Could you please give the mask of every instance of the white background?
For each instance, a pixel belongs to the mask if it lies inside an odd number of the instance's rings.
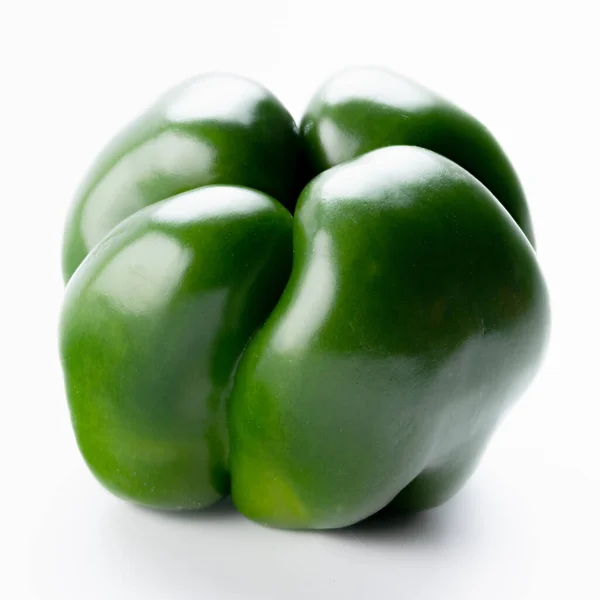
[[[0,320],[1,481],[0,502],[0,597],[8,599],[197,599],[395,598],[427,600],[599,598],[600,481],[598,308],[600,171],[597,19],[593,15],[594,1],[380,1],[356,2],[262,0],[160,1],[1,2],[0,15]],[[126,122],[169,86],[197,72],[229,69],[266,83],[298,117],[312,92],[330,72],[351,63],[388,65],[445,95],[482,120],[497,136],[518,170],[529,197],[541,261],[549,282],[553,308],[553,335],[544,368],[535,383],[498,432],[476,475],[458,496],[442,508],[390,527],[364,526],[333,533],[287,533],[263,528],[246,521],[226,506],[193,516],[170,516],[137,509],[110,497],[89,475],[78,454],[70,427],[57,352],[56,322],[61,300],[60,251],[63,219],[75,187],[99,148]]]

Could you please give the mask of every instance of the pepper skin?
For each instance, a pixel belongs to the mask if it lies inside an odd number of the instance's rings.
[[[438,506],[452,496],[470,476],[501,417],[530,382],[542,358],[549,322],[548,294],[531,245],[502,205],[479,181],[450,160],[424,149],[407,146],[378,149],[321,174],[306,187],[299,200],[294,221],[294,266],[288,286],[265,324],[253,338],[238,367],[228,413],[233,501],[242,514],[261,523],[288,528],[332,528],[346,526],[365,518],[392,502],[399,510],[416,511]]]
[[[66,227],[63,250],[63,273],[66,282],[91,249],[118,223],[141,208],[188,190],[211,184],[229,184],[251,187],[272,196],[293,211],[299,191],[307,181],[297,128],[290,114],[276,98],[261,85],[245,78],[227,74],[207,74],[188,80],[171,90],[112,141],[98,158],[77,192]]]
[[[508,159],[497,142],[482,124],[454,105],[423,87],[388,70],[362,67],[344,70],[327,81],[312,99],[300,125],[300,131],[314,168],[320,172],[378,148],[394,145],[420,146],[445,156],[463,167],[483,183],[511,214],[533,245],[534,237],[528,206],[517,176]]]
[[[78,445],[88,465],[97,478],[116,495],[147,506],[170,509],[201,508],[214,502],[229,492],[225,406],[230,393],[235,366],[252,333],[263,322],[278,299],[288,279],[292,260],[292,218],[284,207],[261,192],[233,186],[207,186],[144,208],[121,223],[88,255],[67,286],[60,327],[60,342],[66,390]]]

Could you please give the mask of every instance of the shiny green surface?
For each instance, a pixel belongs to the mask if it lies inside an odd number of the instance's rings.
[[[427,150],[406,146],[380,149],[324,173],[311,182],[300,197],[294,222],[294,264],[290,281],[269,319],[253,338],[238,367],[229,409],[230,459],[233,502],[249,518],[275,526],[297,528],[328,528],[345,526],[365,518],[392,502],[401,510],[420,510],[436,506],[451,497],[469,477],[499,420],[532,379],[543,353],[549,322],[548,296],[532,247],[508,213],[483,185],[454,163]]]
[[[272,94],[259,84],[242,77],[225,74],[208,74],[191,79],[170,90],[110,143],[97,159],[77,192],[66,227],[63,251],[63,277],[68,280],[89,251],[118,223],[141,208],[179,193],[209,184],[230,184],[250,187],[271,195],[292,211],[299,191],[308,180],[300,154],[297,128],[290,114]]]
[[[292,254],[292,217],[279,203],[259,192],[232,186],[211,186],[186,193],[141,210],[115,228],[89,255],[67,286],[60,327],[60,344],[66,391],[79,448],[91,470],[110,491],[126,499],[149,506],[172,509],[205,507],[229,492],[228,449],[225,409],[236,364],[253,331],[264,321],[277,300],[290,274]]]
[[[203,508],[230,492],[239,511],[259,522],[287,528],[329,528],[350,525],[387,506],[392,510],[417,511],[439,505],[451,497],[470,476],[499,420],[530,382],[541,360],[549,326],[548,296],[532,245],[533,237],[526,201],[511,164],[489,132],[469,115],[420,86],[382,69],[350,69],[333,77],[315,95],[298,130],[286,109],[263,86],[238,76],[215,74],[193,78],[167,93],[104,150],[80,187],[65,230],[63,266],[67,286],[61,320],[60,341],[66,390],[78,445],[93,474],[114,494],[134,502],[165,510]],[[315,172],[322,173],[304,188],[293,220],[298,193]]]
[[[507,209],[533,244],[534,238],[532,225],[526,200],[517,176],[508,159],[497,142],[482,124],[454,105],[418,84],[387,70],[367,67],[344,70],[328,80],[314,96],[301,123],[300,130],[316,170],[320,172],[377,148],[394,145],[406,145],[419,146],[436,152],[456,162],[482,182]]]

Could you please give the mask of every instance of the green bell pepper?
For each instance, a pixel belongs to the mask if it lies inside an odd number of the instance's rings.
[[[194,79],[166,97],[102,154],[75,201],[65,234],[65,274],[68,281],[60,324],[60,350],[73,425],[80,451],[99,482],[120,497],[152,508],[175,509],[204,508],[231,492],[235,506],[252,520],[285,528],[328,528],[348,526],[382,509],[416,511],[438,506],[457,492],[473,471],[498,423],[534,377],[542,358],[549,329],[549,298],[533,247],[527,207],[515,174],[493,138],[472,118],[420,88],[383,70],[354,70],[332,79],[313,99],[298,131],[286,110],[263,88],[242,78],[212,75]],[[200,159],[204,147],[210,148],[210,159]]]

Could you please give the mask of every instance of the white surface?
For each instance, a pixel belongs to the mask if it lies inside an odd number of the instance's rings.
[[[399,598],[426,600],[600,598],[597,564],[600,517],[598,342],[599,184],[597,58],[600,54],[593,1],[573,0],[567,3],[452,1],[287,2],[283,0],[244,2],[41,1],[2,3],[0,10],[0,53],[2,68],[0,159],[2,182],[0,249],[2,370],[0,379],[2,480],[0,545],[2,550],[0,597],[11,599],[193,599]],[[56,319],[61,299],[60,242],[65,211],[78,181],[106,139],[164,89],[193,74],[209,70],[230,70],[262,80],[298,115],[314,88],[331,72],[347,64],[383,64],[436,89],[479,117],[497,135],[519,172],[531,203],[541,260],[550,285],[554,318],[552,341],[545,366],[531,391],[508,417],[471,482],[451,503],[416,519],[378,529],[374,526],[333,533],[294,534],[260,528],[225,507],[195,516],[165,516],[127,506],[105,493],[87,472],[76,450],[69,422],[57,354]]]

